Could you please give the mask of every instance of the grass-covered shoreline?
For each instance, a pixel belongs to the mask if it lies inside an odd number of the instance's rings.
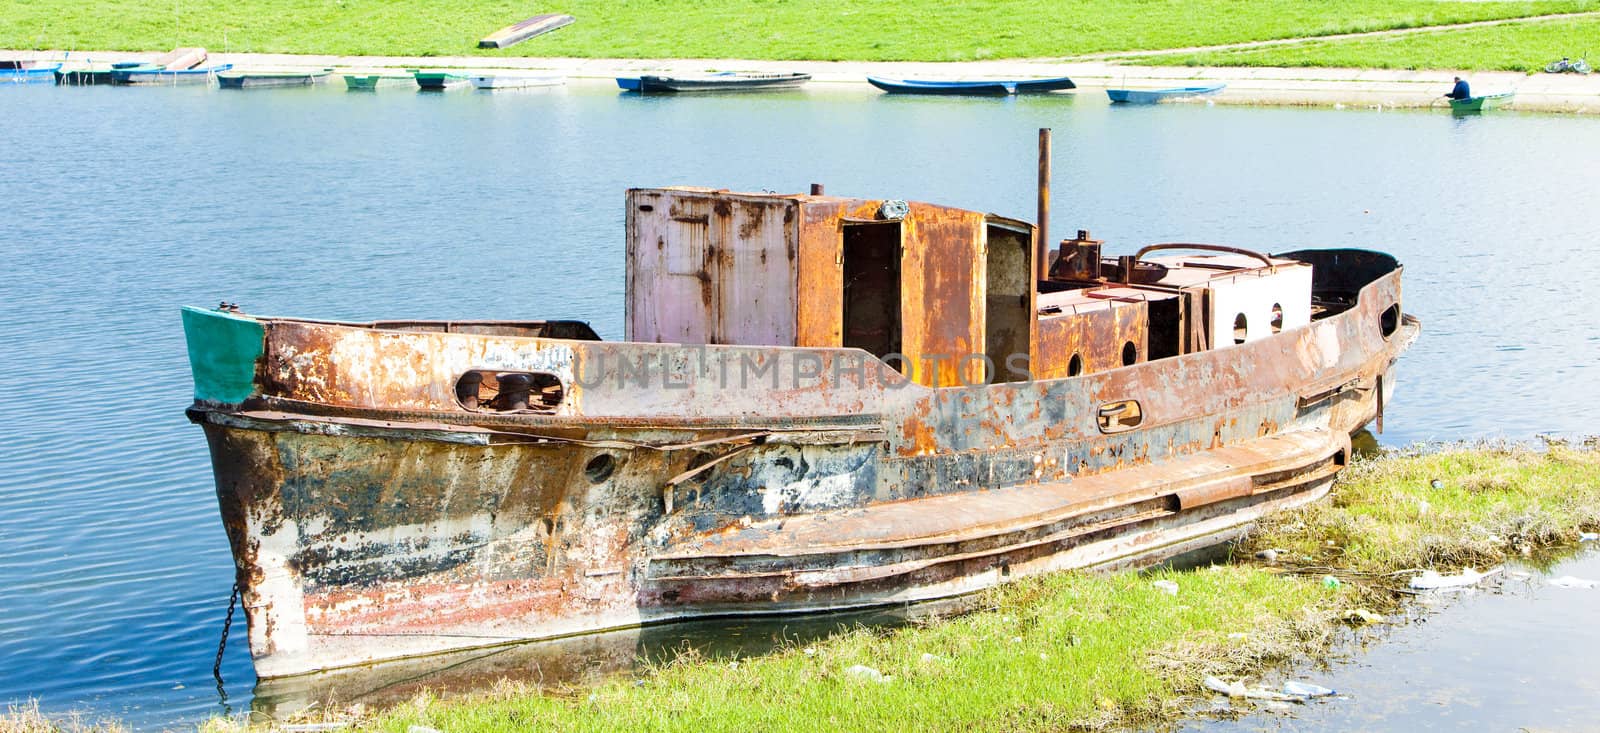
[[[707,0],[690,4],[657,0],[574,0],[532,5],[493,0],[444,4],[415,0],[255,0],[91,1],[65,4],[33,0],[14,0],[0,18],[0,48],[96,51],[149,51],[194,44],[216,51],[342,55],[631,58],[733,58],[775,60],[946,61],[1061,57],[1122,51],[1171,49],[1265,40],[1424,27],[1478,21],[1600,10],[1600,0],[1541,0],[1465,2],[1446,0],[1354,0],[1338,3],[1308,3],[1297,0],[994,0],[964,3],[886,2],[879,0]],[[480,51],[475,41],[502,26],[543,11],[569,13],[578,19],[574,25],[504,51]],[[1403,66],[1427,59],[1384,57],[1381,63]],[[1461,67],[1480,68],[1469,52]]]
[[[314,715],[358,729],[405,733],[418,725],[443,731],[746,731],[751,730],[838,731],[1086,730],[1169,721],[1186,715],[1209,696],[1204,677],[1251,678],[1268,668],[1323,653],[1356,609],[1382,614],[1394,611],[1406,597],[1396,592],[1421,568],[1451,572],[1578,542],[1580,532],[1600,529],[1600,442],[1552,442],[1544,446],[1456,446],[1359,460],[1342,475],[1330,499],[1271,518],[1237,549],[1238,563],[1187,570],[1138,573],[1069,573],[1021,581],[984,594],[978,612],[898,629],[861,629],[812,644],[743,659],[707,659],[692,654],[585,688],[507,683],[490,692],[443,700],[425,696],[382,711],[328,706]],[[46,731],[14,715],[0,720],[0,730]],[[218,719],[204,726],[211,732],[238,729],[240,722]],[[1157,588],[1157,580],[1176,582],[1176,596]],[[859,664],[885,677],[851,670]]]
[[[1443,30],[1367,38],[1312,41],[1284,46],[1202,52],[1188,52],[1139,58],[1138,63],[1164,65],[1409,69],[1447,69],[1538,72],[1549,62],[1563,57],[1599,59],[1590,54],[1600,53],[1600,16],[1531,23],[1520,23],[1456,30]]]

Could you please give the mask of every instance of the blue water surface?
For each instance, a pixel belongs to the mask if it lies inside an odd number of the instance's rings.
[[[516,93],[347,93],[338,88],[227,92],[208,88],[0,87],[6,141],[0,145],[0,490],[0,704],[36,698],[46,711],[116,716],[140,728],[173,725],[248,705],[253,679],[242,636],[224,658],[227,700],[220,699],[210,669],[233,578],[202,435],[182,417],[191,390],[178,313],[181,305],[238,301],[248,312],[330,318],[583,318],[609,339],[622,336],[624,188],[689,184],[748,190],[800,191],[819,181],[833,194],[932,201],[1032,219],[1036,128],[1055,129],[1053,234],[1088,228],[1116,254],[1156,241],[1218,242],[1274,251],[1311,246],[1360,246],[1392,251],[1405,263],[1406,309],[1424,319],[1425,335],[1402,361],[1397,395],[1389,406],[1385,443],[1595,432],[1591,411],[1600,403],[1600,335],[1593,298],[1600,271],[1600,230],[1592,201],[1600,170],[1600,120],[1505,113],[1460,119],[1435,112],[1227,108],[1198,105],[1113,109],[1092,93],[1016,99],[899,98],[843,87],[763,95],[639,98],[594,82]]]

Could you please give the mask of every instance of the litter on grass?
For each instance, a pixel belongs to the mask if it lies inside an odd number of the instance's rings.
[[[1465,569],[1459,574],[1446,576],[1432,570],[1425,571],[1420,575],[1410,579],[1409,588],[1417,590],[1429,590],[1464,587],[1475,585],[1483,579],[1503,571],[1503,567],[1495,567],[1481,573],[1472,568]]]

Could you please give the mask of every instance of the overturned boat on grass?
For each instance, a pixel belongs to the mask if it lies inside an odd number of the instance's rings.
[[[391,321],[342,323],[187,308],[183,314],[196,390],[189,417],[205,429],[258,675],[271,678],[390,659],[697,617],[827,611],[955,596],[1042,571],[1142,562],[1227,540],[1262,514],[1320,498],[1349,457],[1349,434],[1381,416],[1394,362],[1419,330],[1401,311],[1400,263],[1384,253],[1347,249],[1262,253],[1216,246],[1162,245],[1111,258],[1084,232],[1048,253],[1030,223],[927,203],[668,187],[627,192],[626,341],[602,341],[588,325],[571,321]]]

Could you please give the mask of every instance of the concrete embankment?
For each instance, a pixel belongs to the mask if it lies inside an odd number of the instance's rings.
[[[1220,104],[1334,106],[1389,108],[1444,106],[1441,97],[1457,74],[1468,78],[1477,93],[1516,92],[1515,101],[1506,108],[1528,111],[1579,113],[1600,113],[1600,73],[1591,75],[1353,69],[1128,66],[1099,61],[1067,61],[1043,59],[955,62],[767,61],[728,59],[621,59],[329,56],[270,54],[213,53],[213,62],[235,64],[236,68],[430,68],[536,70],[598,80],[644,73],[691,74],[714,70],[785,71],[809,72],[820,85],[865,85],[866,75],[904,78],[970,79],[1069,76],[1090,93],[1106,87],[1154,88],[1225,82],[1226,91],[1208,99]],[[0,54],[54,60],[103,62],[152,59],[152,53],[33,51]]]

